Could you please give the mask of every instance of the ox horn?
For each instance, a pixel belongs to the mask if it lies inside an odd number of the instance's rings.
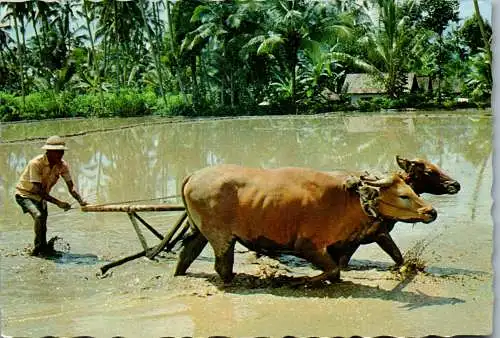
[[[377,180],[373,180],[366,178],[364,178],[363,182],[368,185],[376,187],[387,187],[392,185],[394,181],[394,177],[393,176],[389,176],[389,177],[382,178]]]

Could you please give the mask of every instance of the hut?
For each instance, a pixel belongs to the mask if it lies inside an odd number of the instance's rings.
[[[376,78],[374,75],[366,73],[351,73],[346,75],[343,87],[346,92],[351,98],[351,103],[354,103],[360,99],[368,99],[374,97],[381,96],[386,94],[386,90],[383,82]],[[417,80],[417,76],[413,73],[407,73],[407,82],[405,90],[407,92],[415,92],[419,90],[419,84]]]

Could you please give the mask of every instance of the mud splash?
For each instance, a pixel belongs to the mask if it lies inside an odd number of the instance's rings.
[[[47,243],[47,244],[51,250],[61,254],[64,253],[69,253],[71,249],[71,248],[70,244],[61,237],[57,236],[53,236]]]
[[[71,246],[69,242],[58,236],[51,237],[47,243],[52,252],[44,256],[34,257],[54,262],[58,264],[64,264],[93,265],[104,263],[107,261],[94,254],[87,254],[71,253]],[[17,248],[13,250],[0,250],[0,256],[5,257],[16,257],[14,256],[33,257],[31,253],[34,247],[30,244],[22,248]]]

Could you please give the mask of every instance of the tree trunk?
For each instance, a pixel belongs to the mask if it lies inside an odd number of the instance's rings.
[[[65,21],[64,21],[67,31],[65,34],[67,37],[66,46],[67,44],[67,53],[69,53],[72,49],[72,41],[71,39],[72,35],[70,23],[71,20],[70,19],[71,12],[70,3],[68,2],[66,2],[66,6],[65,7],[66,11],[65,16]]]
[[[89,56],[89,65],[94,73],[94,81],[97,81],[98,89],[100,100],[101,108],[103,108],[104,102],[104,98],[102,90],[102,86],[99,68],[99,65],[96,59],[96,55],[94,39],[90,25],[90,20],[85,2],[88,2],[88,0],[85,0],[82,6],[83,11],[85,16],[86,26],[89,36],[91,47],[91,52]]]
[[[119,89],[122,85],[121,79],[122,73],[122,69],[121,64],[123,55],[122,50],[122,44],[118,30],[117,25],[118,20],[117,13],[118,10],[117,5],[117,1],[113,1],[114,9],[114,18],[115,38],[117,39],[119,54],[119,58],[118,56],[116,63],[115,61],[117,80],[117,85]]]
[[[156,45],[155,40],[151,35],[151,33],[147,25],[147,20],[145,15],[144,6],[144,0],[140,0],[140,8],[144,25],[144,30],[146,30],[151,50],[153,54],[154,61],[156,70],[158,75],[160,92],[166,109],[168,105],[164,91],[163,84],[163,79],[161,66],[160,62],[160,58],[159,54],[155,48]]]
[[[14,13],[14,24],[16,38],[18,58],[19,62],[20,76],[21,86],[21,90],[23,106],[22,109],[25,110],[25,105],[26,101],[25,97],[26,93],[25,94],[24,79],[24,65],[23,50],[24,46],[21,46],[18,27],[18,23],[16,15],[18,13]]]
[[[473,0],[474,5],[475,13],[477,17],[480,29],[484,44],[486,52],[490,66],[489,68],[490,70],[489,75],[490,85],[492,82],[492,69],[491,71],[492,63],[493,59],[492,54],[490,43],[487,36],[485,29],[483,20],[481,15],[480,12],[478,4],[478,0]]]
[[[107,67],[108,63],[109,41],[108,43],[109,36],[108,38],[108,33],[106,32],[103,38],[103,77],[106,78]]]
[[[49,31],[49,24],[45,12],[43,12],[42,19],[41,18],[42,23],[42,27],[41,25],[42,31],[42,36],[44,48],[47,48],[47,43],[48,45],[47,38]]]
[[[225,94],[224,96],[225,90],[225,81],[222,77],[220,92],[220,106],[224,106],[225,102]]]
[[[198,89],[199,89],[199,94],[205,101],[206,89],[206,83],[205,77],[206,79],[207,75],[202,62],[201,57],[197,56],[195,56],[197,64],[198,62],[199,64],[198,69],[199,69],[198,73],[200,78]]]
[[[191,65],[192,78],[193,86],[193,95],[198,95],[198,90],[197,71],[196,56],[192,56],[190,57]]]
[[[170,1],[168,0],[166,2],[166,4],[167,22],[168,20],[170,38],[171,46],[172,53],[174,57],[174,63],[176,67],[176,76],[180,91],[184,101],[184,103],[187,103],[186,93],[185,92],[180,73],[180,69],[178,61],[177,52],[174,41],[174,34],[172,21],[171,17],[170,6]]]
[[[85,0],[85,1],[82,6],[85,17],[87,31],[89,35],[89,38],[91,46],[91,54],[89,60],[89,65],[91,65],[94,69],[95,72],[95,48],[94,39],[90,25],[90,20],[85,2],[87,2],[90,0]]]
[[[442,33],[443,32],[439,33],[439,50],[437,63],[438,69],[438,104],[441,105],[442,103],[442,93],[441,89],[442,85],[441,86],[442,78],[442,56],[443,50],[442,46],[443,44]]]
[[[35,40],[37,45],[39,49],[39,52],[40,62],[42,66],[45,66],[45,61],[43,55],[43,50],[38,32],[36,21],[35,12],[31,12],[31,15],[32,23],[35,35]]]
[[[234,108],[235,106],[235,97],[234,80],[234,74],[233,70],[230,74],[230,88],[231,98],[230,96],[231,103],[231,107]]]
[[[296,70],[295,72],[296,64],[297,63],[294,59],[294,62],[291,63],[290,70],[290,74],[292,82],[291,87],[291,98],[292,108],[295,114],[297,114],[298,113],[296,101]]]

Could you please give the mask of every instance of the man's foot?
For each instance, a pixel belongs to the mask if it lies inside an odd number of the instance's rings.
[[[56,250],[51,247],[45,247],[41,252],[41,256],[46,257],[58,257],[62,256],[62,253]]]
[[[41,248],[35,248],[30,252],[30,256],[43,257],[58,257],[62,256],[62,253],[53,249],[52,247],[48,246]]]

